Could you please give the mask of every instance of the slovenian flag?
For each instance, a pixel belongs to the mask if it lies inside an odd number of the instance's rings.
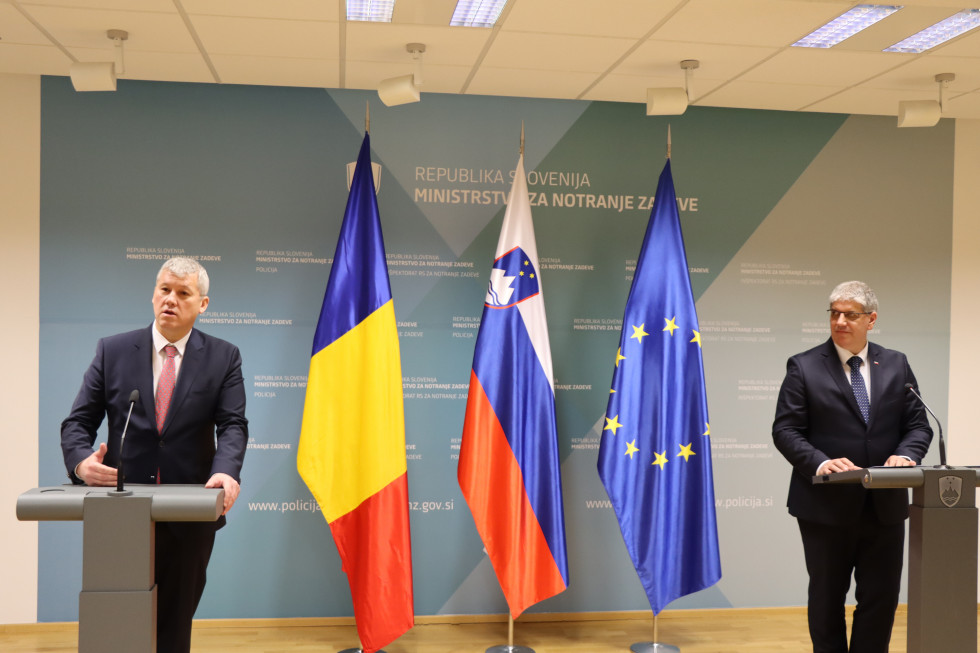
[[[373,653],[414,626],[413,595],[401,365],[395,317],[371,165],[369,136],[365,134],[352,180],[349,198],[315,334],[298,453],[297,467],[328,522],[349,581],[358,633],[364,653]]]
[[[551,355],[530,206],[522,155],[519,159],[490,276],[489,287],[474,353],[458,469],[458,480],[514,619],[530,606],[563,591],[569,583],[555,412],[555,401]]]

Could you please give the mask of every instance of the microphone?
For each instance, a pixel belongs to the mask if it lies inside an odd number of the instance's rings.
[[[905,388],[911,392],[918,400],[926,410],[933,418],[937,425],[939,433],[939,442],[940,464],[941,467],[948,467],[946,460],[946,452],[944,439],[941,424],[938,418],[925,402],[915,389],[911,383],[906,383]]]
[[[135,404],[139,399],[140,394],[138,389],[134,389],[129,396],[129,401],[130,405],[123,431],[120,438],[119,459],[117,469],[117,480],[116,493],[124,493],[123,451],[123,447],[131,415]]]

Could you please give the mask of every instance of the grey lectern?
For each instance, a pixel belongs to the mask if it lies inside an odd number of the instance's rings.
[[[912,488],[912,504],[910,508],[909,543],[907,653],[977,653],[977,577],[978,513],[976,505],[977,467],[915,467],[893,468],[876,467],[866,469],[813,477],[813,483],[860,483],[871,490],[887,488]]]
[[[36,488],[19,495],[16,507],[17,519],[24,521],[83,521],[83,559],[82,590],[79,597],[79,653],[156,653],[156,587],[154,575],[154,543],[155,521],[201,522],[217,520],[223,510],[224,490],[187,485],[128,485],[125,492],[108,487],[64,486]]]

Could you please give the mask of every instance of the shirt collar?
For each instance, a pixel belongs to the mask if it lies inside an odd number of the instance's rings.
[[[858,354],[854,354],[848,350],[841,347],[834,343],[835,348],[842,364],[842,365],[847,366],[848,365],[847,361],[851,358],[856,355],[862,359],[862,366],[866,367],[868,363],[868,353],[869,345],[866,343],[863,349]]]
[[[155,352],[160,353],[168,344],[172,344],[178,349],[178,354],[182,357],[189,339],[191,331],[190,331],[183,337],[177,341],[172,343],[165,338],[158,330],[157,326],[154,322],[152,329],[152,335]]]

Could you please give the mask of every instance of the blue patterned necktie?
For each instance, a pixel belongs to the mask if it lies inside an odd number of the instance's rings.
[[[870,402],[863,376],[861,375],[860,368],[862,364],[862,359],[857,356],[852,356],[847,362],[851,369],[850,376],[851,385],[858,405],[860,409],[865,422],[869,420],[869,412]]]

